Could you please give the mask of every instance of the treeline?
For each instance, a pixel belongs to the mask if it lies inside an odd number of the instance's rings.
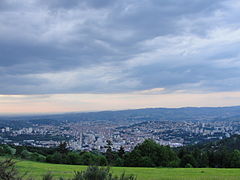
[[[122,146],[117,152],[112,151],[112,145],[110,141],[107,142],[107,149],[105,153],[101,153],[96,151],[89,152],[79,151],[69,151],[66,143],[61,143],[58,148],[52,149],[45,148],[23,147],[4,145],[0,146],[0,155],[11,155],[25,159],[52,163],[63,164],[93,165],[106,166],[104,165],[117,166],[146,167],[202,167],[225,168],[240,168],[240,153],[239,149],[225,147],[224,143],[230,144],[235,148],[234,143],[229,141],[239,142],[240,136],[234,136],[226,140],[218,141],[209,145],[202,145],[190,146],[173,149],[168,146],[163,146],[158,144],[154,141],[149,139],[138,145],[130,152],[126,152]]]

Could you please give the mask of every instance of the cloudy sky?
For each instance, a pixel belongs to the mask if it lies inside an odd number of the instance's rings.
[[[79,111],[88,111],[153,107],[211,106],[223,106],[240,105],[240,4],[240,0],[127,0],[0,0],[0,113],[33,113]]]

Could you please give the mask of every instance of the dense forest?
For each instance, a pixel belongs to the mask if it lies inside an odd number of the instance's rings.
[[[178,148],[171,148],[168,146],[162,146],[150,139],[145,140],[144,142],[138,145],[130,152],[126,152],[122,146],[117,152],[112,151],[112,145],[110,141],[107,142],[106,149],[107,149],[105,153],[101,153],[97,151],[88,152],[82,151],[72,151],[67,148],[67,143],[63,142],[56,148],[42,148],[5,145],[0,145],[0,156],[13,156],[16,158],[20,158],[29,160],[38,161],[61,164],[97,165],[104,166],[106,165],[115,166],[150,167],[193,167],[236,168],[240,167],[240,135],[234,135],[232,137],[208,143],[189,146]]]

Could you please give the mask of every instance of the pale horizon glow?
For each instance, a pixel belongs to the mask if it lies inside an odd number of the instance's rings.
[[[0,98],[1,103],[0,106],[0,114],[34,114],[74,112],[89,112],[93,111],[114,110],[134,109],[149,108],[156,108],[161,107],[168,108],[191,107],[212,107],[235,106],[239,105],[240,99],[240,92],[222,92],[202,94],[172,93],[174,94],[145,94],[142,92],[134,92],[136,93],[122,94],[65,94],[43,95],[1,95]],[[155,90],[149,90],[149,92],[153,92]]]

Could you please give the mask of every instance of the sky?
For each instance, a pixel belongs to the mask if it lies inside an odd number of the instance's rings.
[[[239,0],[138,0],[0,0],[0,114],[29,113],[53,113],[79,111],[93,111],[158,107],[213,106],[229,106],[240,105],[240,4]]]

